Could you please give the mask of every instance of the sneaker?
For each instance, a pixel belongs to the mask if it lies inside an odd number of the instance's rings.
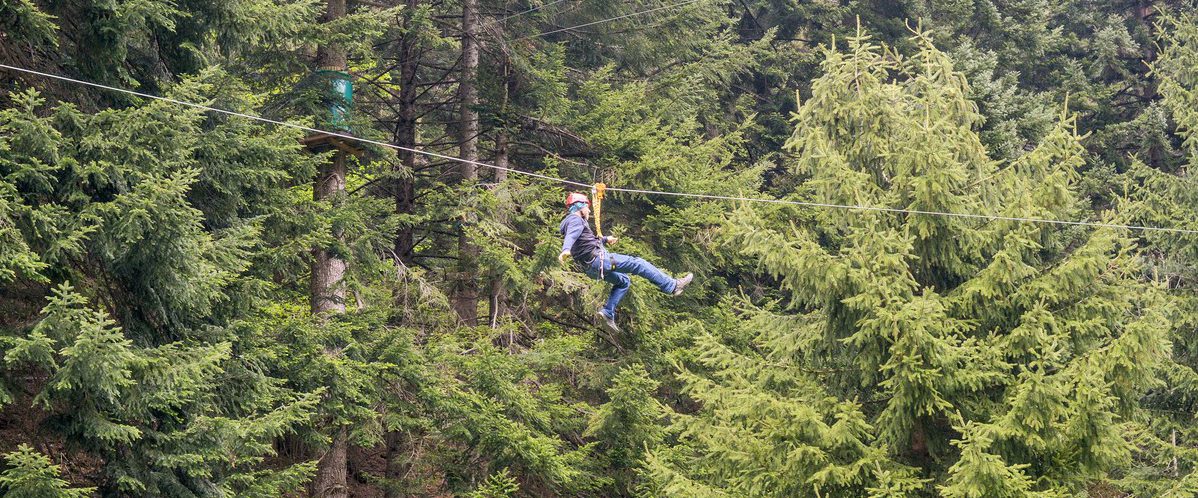
[[[601,309],[596,312],[596,316],[599,320],[601,327],[611,333],[619,333],[620,330],[613,317],[611,317],[603,310]]]
[[[693,279],[693,273],[688,273],[679,279],[676,279],[676,283],[675,288],[672,294],[673,296],[677,296],[681,294],[683,290]]]

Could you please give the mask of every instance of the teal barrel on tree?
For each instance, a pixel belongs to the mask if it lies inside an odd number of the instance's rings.
[[[353,100],[353,83],[350,75],[344,71],[330,70],[319,70],[316,75],[328,91],[325,101],[328,111],[327,118],[329,127],[342,131],[349,131],[349,114]]]

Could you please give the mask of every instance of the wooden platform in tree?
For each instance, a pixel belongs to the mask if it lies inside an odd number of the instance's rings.
[[[324,152],[335,148],[354,156],[360,156],[364,154],[365,150],[354,145],[353,141],[342,137],[325,133],[317,133],[303,138],[299,141],[312,152]]]

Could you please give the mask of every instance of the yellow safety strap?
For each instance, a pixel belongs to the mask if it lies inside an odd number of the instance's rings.
[[[596,234],[602,242],[605,240],[601,230],[601,206],[606,186],[604,183],[597,183],[592,186],[592,208],[595,219]],[[606,248],[600,252],[600,279],[604,278],[606,263],[604,256],[606,253]]]
[[[606,187],[605,183],[595,183],[592,188],[593,208],[595,220],[596,234],[600,239],[604,239],[601,228],[601,206]]]

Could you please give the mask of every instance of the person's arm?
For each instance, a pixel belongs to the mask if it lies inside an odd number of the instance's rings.
[[[570,255],[572,247],[582,233],[584,226],[581,218],[572,215],[566,224],[564,237],[562,247],[558,259],[564,263],[566,257]]]

